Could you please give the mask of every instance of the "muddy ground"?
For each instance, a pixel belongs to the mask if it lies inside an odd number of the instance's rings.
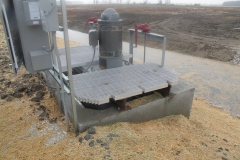
[[[111,7],[117,10],[123,20],[123,40],[127,42],[129,38],[128,29],[130,28],[134,28],[135,24],[146,23],[152,27],[152,32],[162,34],[167,36],[167,49],[170,50],[192,55],[202,57],[228,62],[232,60],[240,47],[239,43],[240,39],[240,32],[232,29],[235,28],[240,27],[240,8],[220,7],[199,7],[169,6],[147,5],[82,5],[80,6],[74,6],[68,7],[69,25],[70,29],[76,30],[87,33],[89,30],[84,28],[87,18],[92,17],[96,17],[100,18],[101,13],[107,8]],[[158,44],[149,41],[148,46],[158,48]],[[140,45],[142,43],[140,39],[139,41]]]

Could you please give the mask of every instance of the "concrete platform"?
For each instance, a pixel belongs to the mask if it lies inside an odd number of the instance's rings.
[[[94,50],[92,47],[88,46],[79,46],[75,47],[70,47],[71,59],[72,68],[78,67],[81,66],[88,66],[91,62],[93,56]],[[60,55],[61,65],[62,63],[62,68],[63,72],[67,71],[67,65],[66,61],[65,48],[61,48],[63,49],[59,49],[58,51]],[[96,50],[96,53],[93,62],[93,64],[98,64],[99,58],[99,50]]]
[[[183,115],[187,117],[190,117],[190,112],[192,105],[194,94],[195,89],[192,87],[186,84],[183,80],[179,80],[179,83],[171,88],[171,92],[169,97],[162,98],[151,102],[144,105],[139,106],[130,110],[121,112],[117,108],[116,104],[110,104],[110,108],[103,110],[95,110],[86,108],[81,104],[77,103],[78,123],[80,133],[86,130],[91,126],[95,126],[112,124],[118,122],[144,122],[160,118],[171,115]],[[70,119],[73,119],[73,114],[70,105],[68,105],[68,112]],[[70,96],[66,95],[67,104],[70,104]]]
[[[82,46],[70,47],[70,52],[72,68],[78,67],[82,67],[90,65],[93,57],[94,51],[94,49],[90,46],[84,45]],[[60,58],[63,72],[67,71],[67,66],[66,59],[65,48],[60,48],[62,49],[58,49],[59,55],[60,53]],[[99,63],[99,52],[98,48],[96,48],[95,55],[92,65],[98,65]],[[128,61],[130,57],[132,57],[131,55],[124,53],[123,54],[123,59]]]

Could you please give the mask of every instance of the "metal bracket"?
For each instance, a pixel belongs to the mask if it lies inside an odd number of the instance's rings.
[[[118,100],[116,101],[113,99],[110,100],[117,105],[118,105],[119,108],[123,111],[130,110],[130,109],[126,104],[127,100],[126,102],[126,99]]]
[[[61,26],[59,26],[59,31],[63,32],[64,30],[65,29]]]
[[[53,70],[49,70],[50,75],[54,78],[59,85],[61,85],[60,79],[55,75]],[[65,84],[64,87],[64,89],[67,94],[69,95],[70,93],[70,91],[68,87],[67,88]]]
[[[171,85],[170,85],[166,88],[164,88],[157,91],[161,93],[163,97],[167,97],[170,96]]]
[[[69,83],[69,78],[65,75],[62,73],[63,78],[66,83]],[[59,71],[58,66],[57,68],[54,64],[53,67],[54,71],[56,71],[59,75]]]

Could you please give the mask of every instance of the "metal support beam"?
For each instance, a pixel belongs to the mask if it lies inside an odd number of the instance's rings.
[[[60,0],[61,3],[62,17],[64,31],[64,37],[65,49],[67,62],[67,66],[69,81],[70,92],[71,98],[71,102],[73,113],[73,120],[75,132],[77,135],[79,130],[78,125],[78,121],[77,114],[76,103],[74,93],[73,79],[72,72],[71,60],[70,53],[69,39],[68,30],[68,24],[67,17],[66,4],[65,0]]]
[[[145,32],[144,39],[144,58],[143,63],[147,62],[146,61],[146,34]]]
[[[164,88],[157,91],[161,93],[163,97],[167,97],[170,96],[171,87],[173,86],[169,85],[168,86],[167,88]]]
[[[62,71],[61,62],[57,47],[56,36],[56,32],[53,32],[52,35],[52,42],[55,49],[56,56],[59,68],[59,73],[61,89],[60,91],[61,93],[61,98],[64,111],[66,123],[66,128],[68,133],[70,130],[69,122],[68,113],[66,107],[66,102],[64,94],[64,85],[65,87],[63,80],[63,76],[61,75],[63,75]]]
[[[57,75],[56,76],[53,70],[50,70],[48,71],[50,74],[54,79],[55,80],[57,85],[61,85],[60,79],[59,79]],[[64,89],[67,94],[69,95],[70,94],[70,90],[64,85]],[[60,91],[60,88],[59,89]]]
[[[63,79],[68,85],[69,81],[69,80],[67,76],[65,76],[62,72]],[[59,75],[59,71],[58,66],[57,68],[54,64],[53,67],[54,71],[56,71]]]
[[[164,66],[165,62],[165,57],[166,43],[166,38],[165,36],[163,40],[162,51],[162,63],[161,61],[162,68]]]
[[[65,112],[63,111],[63,107],[61,102],[60,87],[59,85],[61,84],[56,81],[54,84],[56,87],[56,92],[55,90],[56,94],[56,95],[58,107],[61,113]],[[57,48],[55,48],[52,52],[53,62],[53,66],[54,66],[56,65],[57,67],[56,57],[56,52]],[[53,72],[49,74],[53,76],[54,74],[54,77],[57,77],[57,73],[56,72]],[[52,38],[51,40],[53,40],[53,38],[52,36],[49,38]]]
[[[130,109],[127,105],[126,107],[126,101],[127,103],[126,99],[118,100],[116,101],[113,99],[110,100],[119,106],[118,107],[123,111],[126,111]]]
[[[133,39],[134,34],[135,33],[130,31],[130,35],[129,40],[130,40],[129,45],[129,53],[131,56],[129,59],[129,63],[132,64],[133,64],[133,41],[134,37]]]

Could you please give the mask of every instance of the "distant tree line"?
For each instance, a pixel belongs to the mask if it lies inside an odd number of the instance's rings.
[[[97,0],[93,0],[93,3],[96,4],[110,4],[114,3],[121,4],[122,2],[122,0],[117,0],[114,2],[111,0],[99,0],[101,1]],[[129,4],[131,0],[128,0],[125,2]]]
[[[228,2],[224,2],[223,5],[224,6],[240,6],[240,1],[226,1]]]
[[[114,4],[112,3],[117,4],[122,4],[122,0],[113,0],[115,1],[111,0],[93,0],[93,3],[96,4]],[[170,4],[170,0],[158,0],[158,4],[163,4],[163,1],[165,1],[165,4]],[[143,4],[147,4],[150,2],[147,0],[143,0],[142,3]],[[131,0],[126,0],[126,2],[125,0],[126,4],[130,4],[131,2]],[[131,3],[136,4],[136,2],[134,1]]]

